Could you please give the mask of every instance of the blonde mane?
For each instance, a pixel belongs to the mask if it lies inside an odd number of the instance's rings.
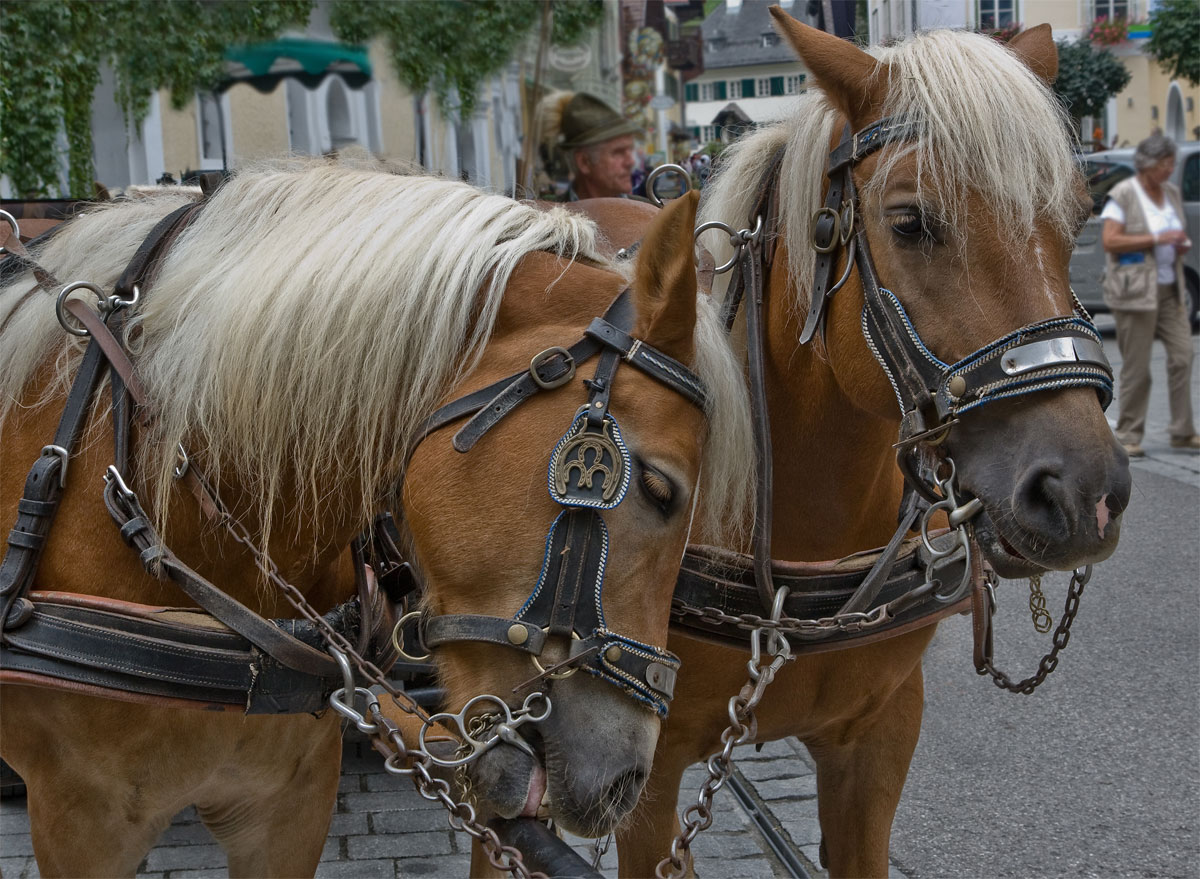
[[[290,513],[312,515],[327,507],[335,486],[362,485],[355,509],[337,511],[367,522],[376,511],[397,505],[395,472],[424,420],[458,378],[470,371],[490,336],[505,287],[520,258],[536,250],[605,262],[595,248],[596,229],[589,220],[558,208],[545,212],[458,182],[317,163],[290,162],[274,169],[236,175],[221,187],[167,254],[152,292],[133,310],[125,335],[157,413],[150,436],[139,443],[137,465],[163,527],[176,445],[182,441],[210,474],[233,475],[252,498],[265,544],[285,490],[297,501]],[[64,281],[87,279],[108,290],[156,221],[189,199],[162,194],[99,209],[77,218],[35,256]],[[32,281],[26,274],[0,292],[0,411],[0,427],[49,357],[57,370],[43,397],[64,392],[83,347],[57,325],[51,295],[40,293],[20,304]],[[715,493],[741,508],[741,454],[748,435],[738,366],[699,328],[701,373],[714,391],[710,447],[705,469]]]
[[[920,136],[883,152],[863,199],[878,198],[897,162],[910,156],[916,160],[918,195],[949,226],[960,227],[965,219],[967,192],[979,193],[995,211],[998,233],[1008,241],[1023,243],[1032,232],[1035,219],[1046,219],[1065,236],[1069,234],[1077,213],[1076,174],[1066,116],[1048,87],[1012,52],[993,39],[973,33],[943,30],[921,34],[888,48],[874,47],[870,52],[890,68],[892,84],[881,115],[911,121],[920,128]],[[826,164],[837,113],[821,90],[813,88],[799,98],[792,116],[740,140],[722,155],[720,168],[702,203],[699,221],[722,220],[739,229],[752,224],[749,215],[764,169],[777,148],[786,148],[781,167],[781,224],[798,305],[807,304],[816,256],[810,244],[813,213],[821,206]],[[732,251],[714,235],[705,238],[720,264]],[[933,198],[933,180],[942,198]]]

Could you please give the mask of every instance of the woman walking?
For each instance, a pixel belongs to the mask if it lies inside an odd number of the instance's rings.
[[[1167,180],[1175,168],[1177,148],[1172,140],[1157,132],[1138,144],[1134,156],[1135,175],[1113,187],[1101,215],[1103,221],[1102,244],[1107,256],[1103,296],[1116,321],[1117,339],[1122,361],[1119,390],[1119,416],[1115,433],[1131,458],[1144,456],[1142,445],[1151,382],[1150,357],[1154,338],[1161,339],[1166,349],[1170,420],[1168,431],[1171,448],[1200,450],[1200,438],[1196,433],[1190,396],[1193,347],[1186,306],[1187,297],[1181,259],[1192,245],[1184,230],[1182,199],[1179,190]]]

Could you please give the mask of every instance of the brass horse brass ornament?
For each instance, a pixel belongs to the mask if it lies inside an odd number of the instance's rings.
[[[552,454],[549,473],[550,491],[556,501],[566,506],[585,506],[608,510],[620,503],[628,486],[630,470],[628,452],[616,423],[610,416],[605,417],[598,430],[589,425],[586,417],[581,413],[561,440]]]

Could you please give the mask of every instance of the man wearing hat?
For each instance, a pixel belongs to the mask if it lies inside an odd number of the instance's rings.
[[[636,123],[621,116],[600,100],[586,93],[577,93],[562,107],[560,147],[566,155],[571,171],[571,180],[564,200],[569,201],[601,197],[626,197],[632,193],[632,173],[635,167],[634,150],[634,135],[642,130]]]

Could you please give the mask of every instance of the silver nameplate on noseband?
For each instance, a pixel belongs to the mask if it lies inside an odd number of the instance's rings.
[[[1079,337],[1059,337],[1030,343],[1014,347],[1005,352],[1001,359],[1001,367],[1007,375],[1017,375],[1043,367],[1061,363],[1081,362],[1092,363],[1108,367],[1109,363],[1100,344],[1092,340]]]
[[[549,492],[555,501],[565,506],[610,509],[618,505],[625,495],[629,483],[631,468],[630,456],[615,420],[607,415],[599,429],[590,428],[585,414],[580,414],[552,452],[548,474]]]

